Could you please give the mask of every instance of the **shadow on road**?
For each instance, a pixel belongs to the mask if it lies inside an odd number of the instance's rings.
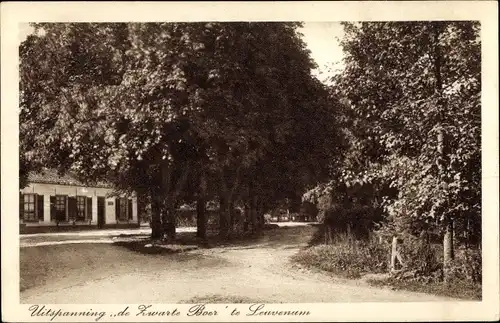
[[[200,248],[201,249],[232,247],[238,247],[242,249],[263,248],[279,248],[292,249],[301,246],[309,246],[317,243],[321,241],[322,234],[320,226],[315,224],[291,227],[280,227],[276,226],[270,227],[258,234],[245,233],[235,234],[226,238],[222,238],[214,232],[209,232],[207,238],[204,239],[198,238],[194,232],[182,232],[178,233],[174,242],[168,243],[164,242],[160,243],[156,243],[151,246],[151,242],[147,234],[124,234],[117,236],[120,238],[132,238],[128,241],[118,241],[114,244],[133,251],[144,254],[169,254],[187,251]]]
[[[156,245],[146,244],[143,239],[142,241],[123,241],[115,242],[114,245],[125,248],[131,251],[137,252],[142,254],[155,255],[165,254],[168,255],[173,254],[180,253],[193,250],[199,248],[196,246],[190,246],[168,245]]]

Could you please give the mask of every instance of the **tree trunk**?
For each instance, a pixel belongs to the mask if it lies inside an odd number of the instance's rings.
[[[424,245],[426,245],[430,244],[430,235],[428,231],[426,230],[425,230],[420,233],[420,243]]]
[[[245,220],[244,221],[243,230],[245,233],[249,231],[249,225],[251,222],[251,220],[250,201],[247,200],[244,205],[244,216]]]
[[[436,86],[435,90],[438,98],[437,103],[438,110],[437,139],[437,152],[438,156],[437,160],[438,170],[438,175],[443,189],[447,189],[448,184],[446,177],[446,158],[447,144],[445,138],[444,119],[444,110],[442,94],[442,90],[443,86],[441,70],[442,58],[442,54],[440,49],[439,40],[442,26],[437,21],[434,26],[434,54],[434,72],[436,79]],[[448,215],[446,215],[444,223],[445,227],[445,232],[443,240],[443,274],[445,282],[449,279],[448,274],[449,267],[454,256],[453,235],[453,219]]]
[[[206,189],[207,183],[204,175],[202,172],[200,179],[199,196],[197,200],[197,237],[205,239],[206,237],[207,216],[206,215]]]
[[[258,223],[257,209],[256,208],[255,202],[254,200],[253,202],[250,209],[251,219],[252,233],[255,233],[259,231],[260,229]],[[253,199],[255,200],[255,198]]]
[[[145,197],[144,193],[137,193],[137,220],[139,225],[147,218],[146,215],[146,195]]]
[[[167,239],[170,242],[174,241],[176,237],[176,226],[175,211],[175,207],[171,202],[167,202],[167,205],[163,208],[162,215],[162,220],[164,235]]]
[[[450,218],[446,223],[446,227],[444,236],[443,240],[444,262],[444,280],[447,281],[449,280],[449,270],[451,265],[454,258],[454,248],[453,233],[454,229],[453,226],[453,222]]]
[[[152,195],[151,200],[152,203],[151,208],[151,223],[152,233],[151,237],[154,241],[155,240],[163,238],[164,231],[163,230],[161,214],[161,208],[160,204],[158,200],[159,199]]]
[[[164,197],[162,208],[162,220],[164,229],[164,233],[169,241],[175,240],[176,234],[176,217],[175,210],[177,206],[178,196],[183,189],[190,173],[191,165],[187,162],[184,167],[181,175],[178,179],[173,190],[171,189],[173,178],[173,167],[167,163],[161,165],[160,171],[161,185],[161,194],[159,195]]]
[[[205,209],[205,199],[201,197],[197,199],[197,237],[202,238],[206,238],[206,227],[207,221]]]
[[[264,216],[263,211],[262,204],[258,197],[256,197],[255,210],[256,216],[257,232],[263,231],[262,230],[264,226]]]
[[[470,242],[471,232],[472,229],[470,223],[470,218],[468,217],[466,221],[465,241],[465,246],[466,250],[469,250],[470,246]]]
[[[252,188],[250,188],[250,194],[249,207],[251,227],[252,233],[256,233],[258,231],[257,218],[257,209],[256,211],[257,203],[257,197],[256,197]]]
[[[229,204],[229,232],[234,232],[235,228],[236,216],[234,208],[234,204],[233,201],[231,201],[227,204]]]
[[[229,228],[230,218],[229,205],[230,205],[229,201],[227,197],[220,197],[220,201],[219,220],[219,235],[223,238],[227,238],[229,235]]]

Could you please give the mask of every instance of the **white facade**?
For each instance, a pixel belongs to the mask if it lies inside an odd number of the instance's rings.
[[[123,197],[117,202],[118,198],[110,195],[114,191],[110,188],[40,183],[31,183],[20,191],[20,222],[28,226],[40,226],[89,225],[102,226],[122,224],[138,224],[137,200],[136,196],[128,197]]]

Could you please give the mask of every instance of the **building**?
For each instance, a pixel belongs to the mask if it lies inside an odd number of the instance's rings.
[[[20,190],[19,212],[20,220],[20,233],[47,232],[69,230],[78,230],[96,228],[122,228],[139,227],[137,200],[136,196],[128,197],[113,197],[113,189],[109,184],[101,183],[94,186],[87,186],[80,182],[70,175],[60,176],[54,170],[45,170],[39,173],[31,173],[28,177],[29,185]]]

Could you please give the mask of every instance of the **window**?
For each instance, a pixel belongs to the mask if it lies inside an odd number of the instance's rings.
[[[67,208],[67,196],[63,195],[56,195],[55,198],[55,220],[59,222],[62,222],[67,220],[66,210]]]
[[[84,196],[77,196],[77,209],[76,220],[80,221],[84,221],[86,218],[86,197]]]
[[[56,206],[56,211],[65,211],[66,209],[66,196],[58,195],[56,197],[56,203],[55,208]]]
[[[32,193],[26,194],[20,193],[19,206],[19,213],[20,219],[28,222],[35,221],[44,221],[44,196],[42,195]]]
[[[24,194],[23,199],[23,219],[26,221],[38,221],[38,219],[36,213],[35,203],[36,199],[36,194]]]

